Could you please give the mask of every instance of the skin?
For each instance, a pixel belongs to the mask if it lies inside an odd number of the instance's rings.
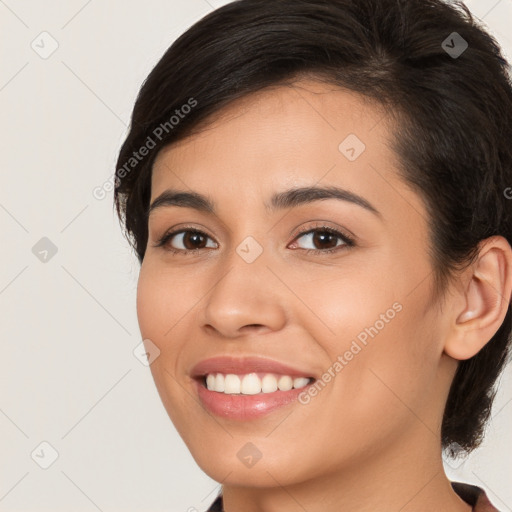
[[[141,333],[161,350],[150,369],[167,412],[201,469],[223,485],[225,511],[251,512],[410,511],[468,512],[471,508],[454,493],[442,468],[440,432],[443,410],[458,359],[467,359],[479,351],[503,323],[512,288],[512,250],[501,236],[483,242],[478,260],[453,282],[443,302],[433,296],[433,272],[428,256],[428,216],[420,196],[408,187],[398,173],[396,157],[388,146],[393,128],[377,106],[352,93],[311,80],[303,80],[292,86],[274,87],[235,101],[197,134],[160,151],[153,168],[151,202],[169,187],[202,193],[216,203],[215,215],[177,206],[157,208],[149,216],[149,240],[138,283],[137,310]],[[307,370],[310,375],[321,376],[350,346],[352,341],[398,301],[403,309],[306,405],[293,403],[254,421],[237,421],[212,416],[201,405],[189,370],[201,360],[219,355],[262,356]],[[380,212],[379,216],[357,205],[336,199],[323,200],[269,213],[264,206],[272,194],[292,187],[336,185],[362,196]],[[182,227],[200,229],[208,236],[195,254],[175,254],[155,244],[165,232]],[[329,254],[322,251],[343,243],[341,239],[316,244],[306,235],[295,235],[323,225],[355,235],[355,245]],[[367,147],[352,163],[337,148],[348,134],[355,134]],[[263,253],[249,265],[235,250],[250,235],[262,246]],[[263,454],[254,466],[247,468],[236,454],[249,441]],[[183,249],[184,237],[178,234],[168,245]]]

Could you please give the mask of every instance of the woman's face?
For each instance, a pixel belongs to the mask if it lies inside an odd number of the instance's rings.
[[[398,175],[396,158],[388,146],[392,133],[381,112],[356,94],[311,81],[303,81],[292,87],[276,87],[246,97],[229,107],[206,130],[160,152],[152,170],[151,204],[164,193],[198,194],[211,203],[212,212],[186,196],[159,201],[149,215],[149,239],[139,278],[137,300],[139,325],[149,353],[160,352],[150,367],[165,408],[198,464],[213,478],[226,484],[269,486],[292,484],[335,472],[353,473],[371,465],[389,466],[392,461],[439,445],[439,426],[448,389],[455,370],[455,361],[443,354],[445,323],[431,295],[434,278],[428,254],[427,212],[421,200]],[[299,188],[340,190],[337,196],[319,192],[290,193]],[[170,231],[177,232],[162,245],[156,245]]]

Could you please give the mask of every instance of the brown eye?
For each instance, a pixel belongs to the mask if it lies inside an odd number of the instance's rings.
[[[176,231],[167,233],[157,242],[156,247],[162,247],[171,252],[184,255],[189,254],[200,254],[203,252],[198,249],[213,248],[217,247],[216,243],[208,235],[201,231],[194,229],[182,229]],[[305,239],[313,248],[303,247],[297,242],[293,243],[299,247],[309,253],[324,254],[348,248],[354,246],[355,242],[349,237],[332,228],[326,227],[320,227],[300,233],[295,240]]]
[[[337,246],[337,244],[339,237],[331,233],[324,231],[316,231],[312,238],[313,245],[320,249],[329,249]]]
[[[212,239],[203,232],[195,230],[181,230],[165,234],[158,242],[157,247],[163,246],[174,252],[184,252],[211,247],[215,248],[216,244],[208,245],[208,240]]]
[[[296,242],[300,249],[304,249],[308,252],[332,252],[342,248],[345,246],[353,246],[354,244],[351,239],[337,231],[330,228],[323,227],[310,230],[299,235],[295,240],[305,239],[307,245],[308,243],[310,247],[301,246]]]
[[[204,247],[206,245],[206,241],[207,237],[200,233],[191,231],[183,232],[182,244],[186,250],[192,250]]]

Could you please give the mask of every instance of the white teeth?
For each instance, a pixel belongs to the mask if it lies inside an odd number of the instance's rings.
[[[229,394],[240,394],[241,388],[241,383],[240,379],[237,375],[231,374],[225,375],[224,384],[224,393]]]
[[[281,376],[278,381],[278,386],[279,390],[283,391],[287,391],[293,388],[293,381],[291,377],[287,376]]]
[[[293,382],[293,387],[296,389],[304,387],[309,383],[309,379],[307,378],[301,377],[299,378],[295,378]]]
[[[304,377],[293,378],[289,376],[285,375],[266,374],[262,379],[256,373],[252,373],[240,376],[233,374],[208,374],[206,377],[206,386],[208,390],[228,394],[236,394],[253,395],[261,393],[272,393],[278,390],[283,391],[288,391],[294,388],[302,388],[309,384],[312,379]]]
[[[223,374],[216,374],[215,379],[213,387],[208,387],[208,389],[213,389],[220,392],[224,392],[225,388],[225,379]]]
[[[241,384],[241,394],[252,395],[257,394],[261,392],[261,382],[257,374],[253,373],[252,374],[248,374],[243,377]]]
[[[213,389],[215,388],[215,384],[216,378],[214,374],[208,374],[206,380],[206,384],[208,389]],[[223,379],[222,375],[221,376]]]
[[[277,391],[278,388],[277,379],[274,375],[268,374],[263,377],[261,387],[261,391],[264,393],[269,393]]]

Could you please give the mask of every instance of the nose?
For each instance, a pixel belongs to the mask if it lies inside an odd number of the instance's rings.
[[[255,332],[262,333],[280,330],[285,324],[287,319],[285,301],[285,293],[282,286],[267,266],[265,260],[262,256],[252,263],[245,262],[235,251],[226,263],[222,273],[216,274],[221,276],[205,299],[202,320],[204,328],[214,332],[221,338],[235,338],[247,333]]]

